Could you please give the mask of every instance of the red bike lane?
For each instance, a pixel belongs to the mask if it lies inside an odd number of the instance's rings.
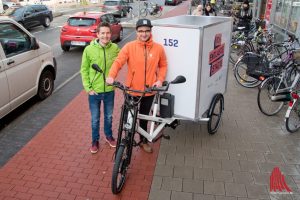
[[[154,153],[150,154],[143,152],[139,147],[134,148],[132,162],[128,174],[127,180],[122,192],[118,195],[113,195],[111,191],[111,179],[113,163],[114,149],[109,147],[103,140],[103,128],[101,132],[100,151],[93,155],[89,152],[91,132],[90,125],[90,115],[86,93],[83,91],[74,99],[54,118],[4,166],[0,170],[0,199],[35,199],[39,200],[48,199],[78,199],[87,200],[96,199],[141,200],[148,199],[160,145],[159,142],[153,144]],[[123,99],[121,92],[116,90],[113,127],[113,131],[115,136],[117,135],[118,123],[120,113],[120,109]],[[162,18],[186,14],[188,9],[188,2],[186,1],[169,12],[163,15]],[[118,75],[124,79],[125,75],[125,69]],[[101,126],[103,126],[102,117]]]

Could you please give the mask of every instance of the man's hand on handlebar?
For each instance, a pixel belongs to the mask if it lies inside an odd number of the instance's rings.
[[[155,82],[152,87],[159,87],[157,88],[162,87],[162,82],[158,80],[158,81]]]
[[[114,83],[114,79],[112,77],[108,77],[106,78],[106,82],[108,85],[112,85]]]

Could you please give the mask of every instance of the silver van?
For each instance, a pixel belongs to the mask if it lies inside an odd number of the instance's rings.
[[[56,62],[51,47],[41,42],[37,41],[35,37],[22,26],[13,20],[5,17],[0,17],[0,97],[0,119],[35,95],[42,100],[46,98],[52,94],[54,86],[54,81],[56,77]]]

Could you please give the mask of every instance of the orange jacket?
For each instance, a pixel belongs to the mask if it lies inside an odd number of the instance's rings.
[[[165,80],[167,69],[167,61],[164,49],[161,45],[152,41],[152,35],[147,42],[142,42],[137,40],[127,43],[121,50],[114,62],[109,72],[109,76],[115,79],[118,73],[123,66],[127,63],[128,67],[126,81],[126,86],[131,88],[131,89],[144,91],[145,87],[143,86],[147,85],[151,87],[155,82],[159,80],[162,82]],[[152,94],[146,94],[147,97]],[[145,62],[146,64],[146,70],[145,67]]]

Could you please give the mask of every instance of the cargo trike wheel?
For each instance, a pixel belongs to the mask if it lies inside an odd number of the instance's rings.
[[[213,134],[216,133],[220,125],[221,119],[222,114],[224,109],[224,98],[222,94],[216,94],[213,98],[208,113],[208,117],[209,119],[207,129],[208,127],[208,132],[209,134]]]

